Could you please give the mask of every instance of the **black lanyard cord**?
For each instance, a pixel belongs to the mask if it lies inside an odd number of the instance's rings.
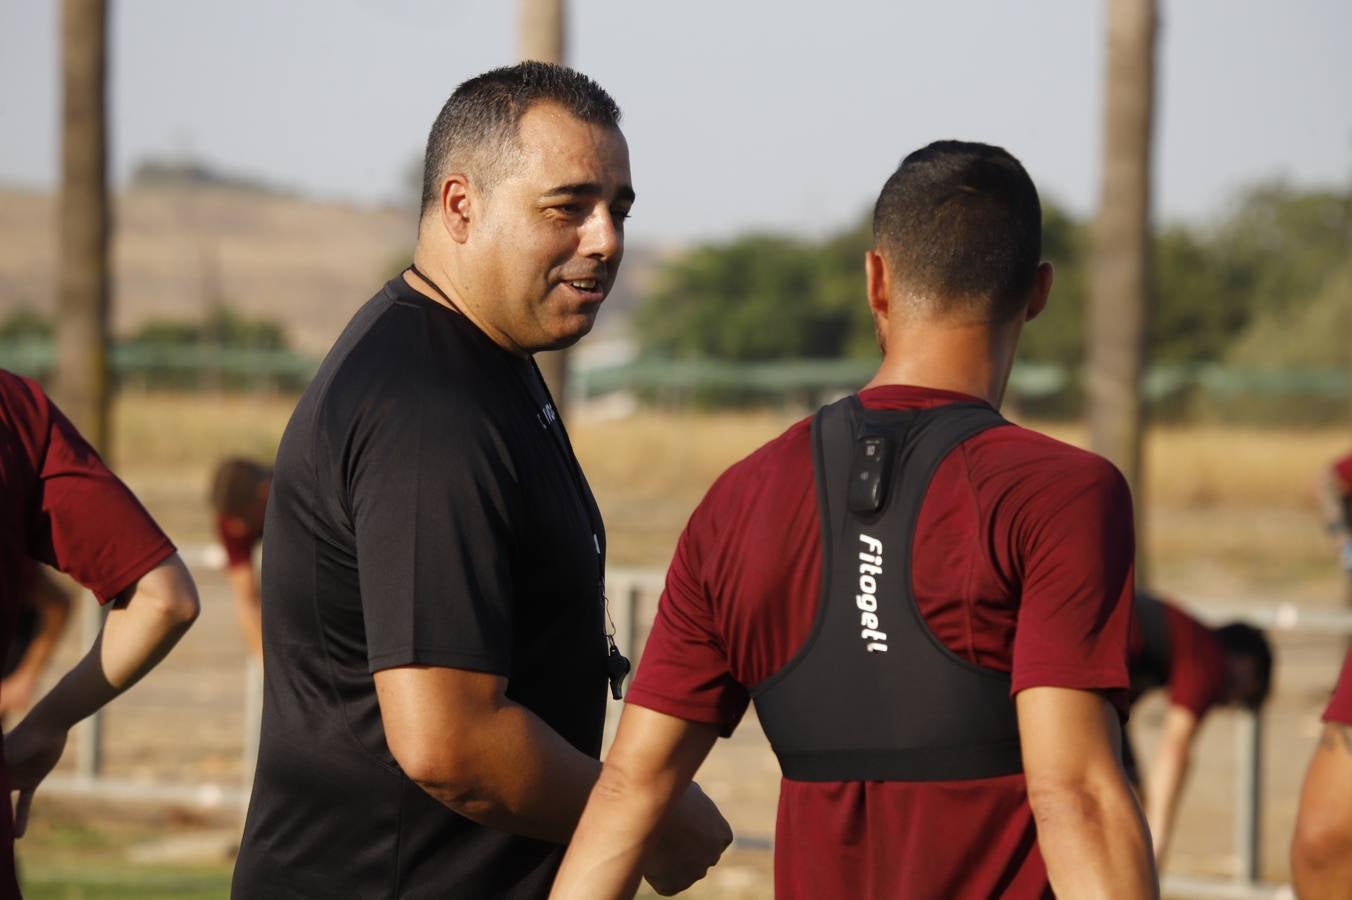
[[[616,632],[604,586],[604,560],[600,544],[600,527],[594,515],[594,499],[585,485],[580,466],[551,391],[532,355],[528,361],[537,382],[555,415],[559,433],[554,433],[549,421],[544,422],[546,431],[550,433],[550,439],[563,458],[592,532],[597,562],[597,575],[604,619],[601,626],[608,648],[607,670],[614,699],[621,699],[620,684],[631,668],[629,660],[620,653],[614,639]],[[453,311],[468,319],[457,303],[438,285],[411,263],[406,270],[416,276],[442,298]],[[523,380],[528,396],[531,392],[529,384]]]

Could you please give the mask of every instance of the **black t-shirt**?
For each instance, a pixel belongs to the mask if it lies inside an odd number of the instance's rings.
[[[281,442],[267,511],[262,572],[265,696],[258,768],[232,890],[235,898],[545,898],[564,848],[485,827],[452,813],[403,774],[387,748],[371,673],[411,663],[496,673],[508,678],[507,696],[531,710],[580,751],[598,756],[607,694],[601,584],[605,545],[600,515],[534,365],[501,349],[464,317],[424,297],[396,277],[354,316],[300,400]]]

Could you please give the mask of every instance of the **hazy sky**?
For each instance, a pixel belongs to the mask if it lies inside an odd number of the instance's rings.
[[[1022,159],[1043,191],[1084,214],[1095,207],[1101,129],[1104,0],[957,0],[917,2],[698,0],[570,0],[570,63],[601,81],[623,107],[638,196],[630,240],[665,241],[713,238],[751,227],[820,233],[860,214],[903,153],[935,138],[956,137],[1001,143]],[[430,124],[449,92],[466,77],[514,59],[516,0],[230,0],[123,0],[113,3],[111,46],[112,166],[119,180],[145,155],[191,154],[228,169],[323,195],[368,202],[398,198]],[[1159,218],[1200,220],[1218,214],[1238,186],[1262,177],[1283,176],[1303,184],[1352,184],[1352,4],[1341,0],[1168,0],[1162,4],[1155,186]],[[58,154],[57,0],[10,0],[0,4],[0,182],[33,186],[53,185]]]

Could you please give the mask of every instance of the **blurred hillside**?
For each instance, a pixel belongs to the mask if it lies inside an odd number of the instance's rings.
[[[113,232],[113,330],[124,338],[153,323],[168,320],[200,322],[221,306],[247,318],[274,320],[282,326],[291,346],[316,358],[325,352],[349,317],[411,254],[417,224],[412,213],[395,207],[364,207],[298,196],[265,184],[187,164],[151,163],[141,165],[132,184],[115,196]],[[26,308],[45,318],[55,311],[56,269],[56,195],[0,186],[0,320]],[[632,307],[657,254],[630,247],[621,277],[597,326],[601,334],[613,334]]]

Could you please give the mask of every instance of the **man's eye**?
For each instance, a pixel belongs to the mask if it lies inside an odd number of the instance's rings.
[[[611,213],[613,220],[621,222],[630,218],[632,212],[628,209],[612,209]]]

